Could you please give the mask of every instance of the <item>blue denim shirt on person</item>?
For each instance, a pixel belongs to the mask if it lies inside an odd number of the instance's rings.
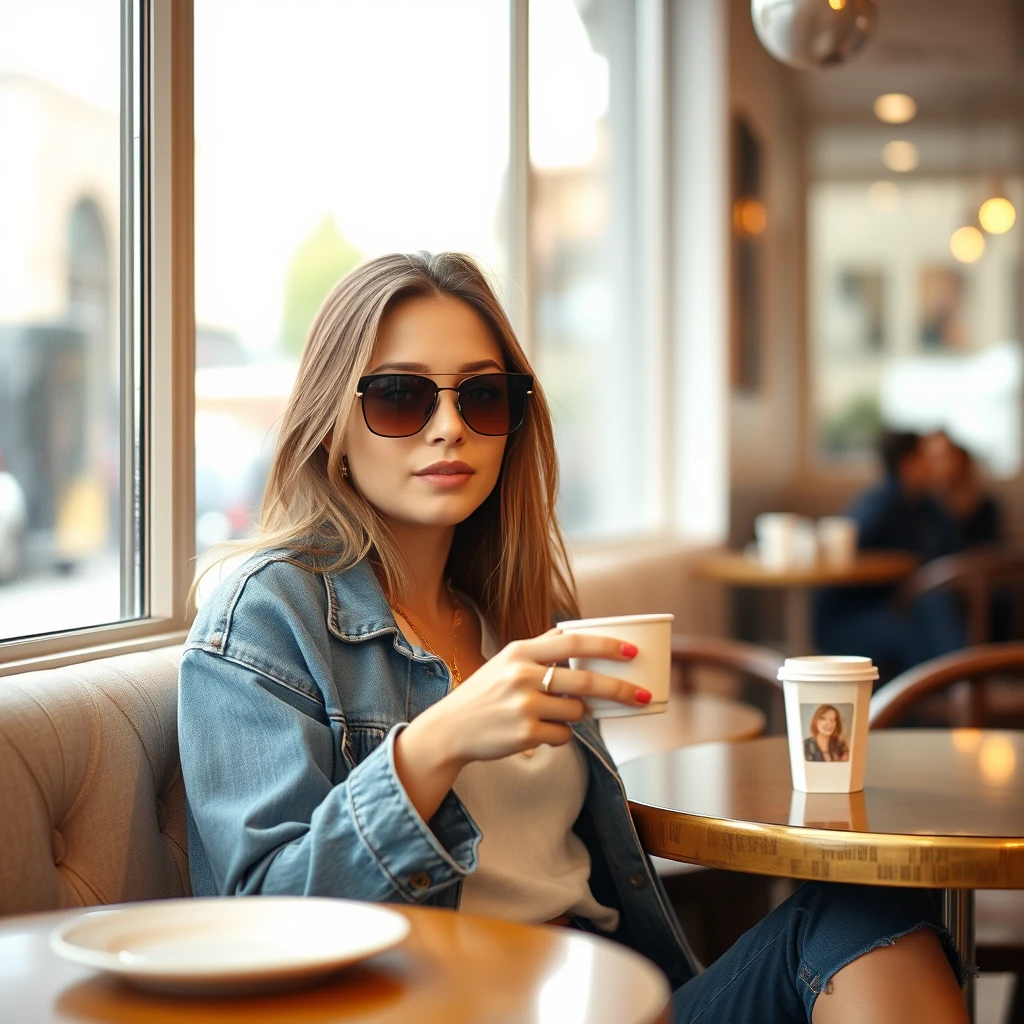
[[[195,895],[303,894],[458,908],[462,881],[476,867],[481,832],[455,794],[450,791],[432,819],[425,823],[414,810],[396,774],[393,741],[405,724],[448,693],[451,678],[442,660],[413,649],[398,628],[373,571],[365,561],[342,573],[323,573],[305,557],[281,550],[253,556],[219,585],[202,607],[191,629],[180,667],[179,742],[186,791],[190,870]],[[576,740],[587,752],[590,771],[586,801],[575,828],[592,857],[591,890],[598,901],[621,911],[616,938],[658,963],[675,988],[689,982],[675,997],[675,1021],[789,1020],[809,1020],[814,1000],[835,972],[861,954],[927,924],[938,929],[936,911],[922,891],[807,883],[700,975],[665,893],[637,839],[622,785],[592,719],[573,725]],[[956,967],[955,952],[944,936],[947,956]]]

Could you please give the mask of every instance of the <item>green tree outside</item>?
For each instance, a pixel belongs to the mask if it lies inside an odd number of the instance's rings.
[[[290,264],[285,283],[285,292],[281,339],[282,348],[289,354],[298,355],[302,350],[310,324],[327,294],[342,276],[362,262],[363,255],[342,236],[333,217],[328,214],[298,248]]]

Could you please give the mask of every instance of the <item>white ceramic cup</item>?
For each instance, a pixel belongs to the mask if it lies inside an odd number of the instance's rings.
[[[625,643],[632,643],[638,650],[637,655],[626,662],[595,658],[570,658],[570,668],[588,670],[625,680],[652,693],[649,705],[628,706],[600,698],[583,698],[591,716],[597,719],[662,713],[666,710],[670,691],[672,614],[650,614],[606,617],[564,621],[556,625],[565,633],[580,633],[610,637]]]
[[[855,560],[858,541],[858,526],[856,520],[843,516],[831,516],[818,519],[817,528],[818,551],[821,562],[829,567],[844,568],[850,566]]]
[[[863,789],[867,750],[869,705],[873,683],[878,677],[878,670],[867,657],[843,656],[806,656],[786,659],[777,676],[783,683],[793,789],[813,793],[857,792]]]
[[[794,565],[798,557],[798,517],[789,513],[762,513],[755,518],[755,533],[759,560],[766,568],[774,570],[784,570]]]

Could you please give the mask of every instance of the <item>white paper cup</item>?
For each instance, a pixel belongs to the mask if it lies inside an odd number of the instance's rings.
[[[850,566],[855,560],[858,541],[858,526],[856,520],[843,516],[832,516],[819,519],[817,525],[818,554],[821,562],[829,567],[844,568]]]
[[[791,567],[797,562],[799,538],[798,529],[799,517],[789,513],[762,513],[755,518],[755,533],[759,560],[766,568],[774,570],[783,570]]]
[[[580,633],[610,637],[637,647],[638,654],[627,662],[593,658],[570,658],[570,668],[587,670],[622,679],[651,692],[652,698],[648,705],[629,706],[598,698],[583,698],[591,716],[597,719],[662,713],[666,710],[670,691],[672,614],[651,614],[606,617],[558,622],[557,627],[566,633]]]
[[[849,656],[810,656],[787,658],[777,677],[783,681],[793,789],[813,793],[857,792],[863,789],[867,750],[869,705],[873,683],[879,675],[870,658]]]

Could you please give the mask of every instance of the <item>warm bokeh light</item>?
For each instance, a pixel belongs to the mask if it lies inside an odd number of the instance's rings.
[[[873,209],[883,213],[895,212],[899,208],[901,201],[900,187],[893,182],[882,180],[873,183],[868,190],[868,196],[869,202]]]
[[[905,173],[913,170],[918,166],[919,158],[916,146],[911,142],[904,140],[892,140],[884,146],[882,152],[882,162],[889,170],[899,173]]]
[[[891,124],[900,124],[907,123],[915,117],[917,109],[916,101],[911,97],[901,93],[888,93],[879,96],[874,103],[874,113],[879,120]]]
[[[743,236],[757,236],[764,232],[767,222],[767,216],[764,204],[758,200],[749,198],[740,198],[733,204],[733,226],[737,234]]]
[[[840,11],[844,9],[846,5],[846,0],[829,0],[829,5],[833,10]]]
[[[984,236],[978,228],[971,226],[964,226],[955,231],[950,240],[950,251],[957,260],[964,263],[972,263],[979,259],[983,253],[985,248]]]
[[[983,229],[991,234],[1001,234],[1009,230],[1015,222],[1016,215],[1014,206],[1008,199],[1001,197],[993,197],[983,203],[979,211],[979,221]]]
[[[986,781],[995,785],[1003,784],[1012,778],[1016,767],[1016,758],[1013,746],[1007,738],[1000,736],[994,736],[985,740],[981,747],[979,754],[979,766]]]
[[[982,737],[980,729],[972,728],[957,728],[952,730],[952,741],[956,750],[962,753],[972,753],[976,751],[980,745]]]

